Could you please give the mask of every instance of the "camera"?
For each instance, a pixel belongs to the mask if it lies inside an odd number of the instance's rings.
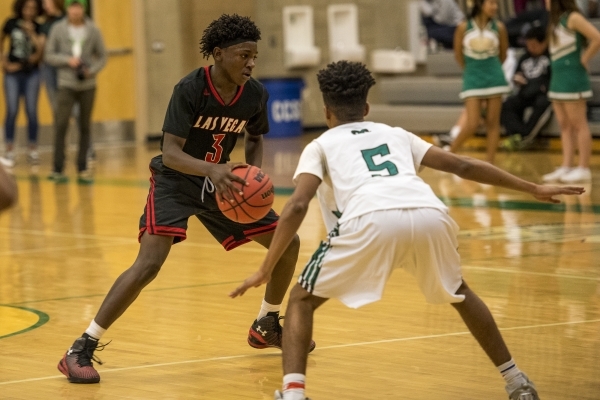
[[[86,64],[82,63],[80,63],[77,68],[76,71],[77,79],[81,81],[85,80],[86,78],[86,71],[87,67]]]

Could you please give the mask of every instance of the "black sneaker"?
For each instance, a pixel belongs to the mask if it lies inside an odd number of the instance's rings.
[[[57,366],[60,372],[64,374],[71,383],[98,383],[100,380],[100,376],[93,366],[92,360],[102,365],[102,361],[93,354],[95,350],[102,351],[107,344],[99,344],[98,341],[92,338],[88,335],[84,333],[83,337],[78,338],[71,347],[65,354]]]
[[[249,330],[248,338],[247,339],[250,346],[258,349],[262,349],[272,347],[282,349],[282,327],[278,321],[285,318],[284,317],[280,317],[278,312],[270,312],[259,320],[255,320]],[[312,339],[309,348],[309,353],[313,351],[316,346],[315,342]]]

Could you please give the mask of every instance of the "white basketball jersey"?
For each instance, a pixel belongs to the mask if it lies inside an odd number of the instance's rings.
[[[304,148],[293,180],[303,173],[311,173],[322,180],[318,193],[324,220],[328,230],[332,230],[338,221],[342,222],[375,210],[405,208],[435,208],[447,211],[447,207],[440,201],[429,186],[417,174],[421,160],[432,145],[415,135],[400,128],[394,128],[384,124],[372,122],[357,122],[338,126],[327,131]]]

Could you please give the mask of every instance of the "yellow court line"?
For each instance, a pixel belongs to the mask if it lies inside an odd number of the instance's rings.
[[[149,364],[137,366],[110,369],[99,371],[104,374],[112,372],[130,371],[135,370],[150,368],[198,363],[256,357],[261,357],[273,354],[273,352],[259,355],[253,354],[247,354],[217,357],[202,359],[177,361],[166,363]],[[461,331],[442,334],[428,335],[408,337],[365,342],[361,342],[338,345],[334,345],[321,347],[317,347],[314,351],[319,351],[342,348],[401,342],[428,339],[432,339],[466,335],[470,335],[470,331]],[[500,328],[500,331],[507,331],[533,329],[551,327],[590,323],[600,323],[600,318],[593,320],[587,320],[530,325],[506,328]],[[0,386],[22,383],[27,383],[60,378],[64,378],[64,375],[52,375],[52,376],[0,382]]]

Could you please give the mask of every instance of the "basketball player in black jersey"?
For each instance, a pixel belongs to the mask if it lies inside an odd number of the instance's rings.
[[[262,220],[249,224],[239,224],[229,220],[218,210],[217,201],[230,201],[229,189],[235,190],[232,180],[245,184],[244,180],[232,174],[232,168],[240,163],[229,163],[229,157],[239,136],[245,135],[245,153],[246,163],[260,167],[262,160],[262,135],[268,133],[267,105],[268,93],[260,83],[251,77],[255,62],[260,31],[250,19],[236,15],[223,15],[207,27],[201,40],[201,52],[207,58],[214,57],[214,65],[198,69],[183,78],[175,87],[166,113],[161,144],[162,154],[150,160],[151,185],[145,209],[140,221],[140,249],[135,263],[116,280],[87,330],[72,346],[59,362],[58,368],[73,383],[97,383],[101,378],[93,366],[94,350],[103,348],[97,343],[103,334],[157,275],[173,244],[185,240],[188,217],[196,216],[227,251],[252,240],[268,248],[279,217],[272,211]],[[275,269],[272,279],[268,285],[260,312],[249,331],[248,342],[254,348],[281,347],[282,328],[279,322],[279,308],[294,272],[299,249],[299,240],[296,236]]]

